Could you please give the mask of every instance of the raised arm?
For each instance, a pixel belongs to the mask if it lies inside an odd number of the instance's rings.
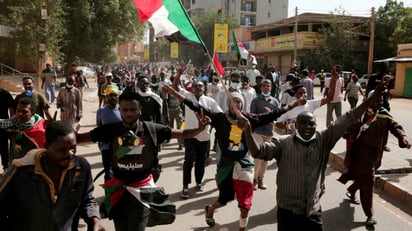
[[[256,114],[257,115],[250,114],[250,116],[247,116],[251,125],[252,130],[257,127],[270,123],[278,119],[281,115],[297,106],[303,105],[306,104],[306,99],[302,98],[298,99],[291,104],[288,105],[284,107],[278,108],[266,113]]]
[[[175,78],[173,80],[172,85],[173,89],[176,89],[174,90],[179,91],[179,87],[180,79],[181,75],[186,68],[187,67],[183,67],[181,68],[180,68],[177,70]]]

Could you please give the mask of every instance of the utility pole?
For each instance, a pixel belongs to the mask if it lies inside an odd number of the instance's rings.
[[[369,49],[368,66],[368,79],[371,75],[372,71],[373,58],[374,46],[374,42],[375,24],[375,20],[376,18],[375,13],[375,9],[376,8],[372,7],[371,19],[370,28],[370,40]]]
[[[295,18],[294,35],[294,57],[292,66],[297,63],[297,41],[298,25],[298,9],[299,8],[295,7]]]
[[[40,7],[41,25],[41,34],[40,38],[38,42],[38,61],[37,74],[38,82],[37,87],[39,91],[41,91],[42,71],[44,65],[46,50],[46,46],[47,42],[46,35],[47,31],[46,30],[47,26],[46,26],[48,18],[48,0],[42,0]]]

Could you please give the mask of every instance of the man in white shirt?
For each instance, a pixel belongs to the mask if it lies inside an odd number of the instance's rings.
[[[245,101],[244,111],[249,112],[250,112],[251,104],[252,100],[256,98],[256,92],[254,88],[249,84],[249,79],[247,76],[243,75],[241,77],[242,84],[241,91],[244,95],[246,100]]]
[[[327,98],[307,100],[306,104],[296,107],[285,113],[278,118],[276,122],[276,127],[283,130],[279,133],[286,134],[295,134],[295,124],[297,117],[301,112],[306,111],[313,113],[317,109],[322,106],[326,104],[330,101],[332,97],[331,98],[328,93]],[[307,90],[303,85],[299,84],[293,87],[293,91],[295,92],[295,97],[298,99],[302,98],[307,99]]]
[[[340,117],[342,114],[342,105],[343,93],[344,81],[342,77],[339,77],[338,70],[340,66],[336,65],[332,68],[331,73],[332,77],[331,78],[326,80],[325,85],[325,89],[324,96],[327,96],[329,91],[330,91],[330,82],[332,78],[337,78],[334,95],[330,102],[328,103],[327,107],[326,126],[328,126],[332,123],[333,119],[333,118],[332,114],[334,109],[336,117],[336,119]]]
[[[207,88],[207,94],[208,96],[213,98],[216,102],[217,101],[219,92],[220,91],[223,89],[222,83],[221,85],[220,80],[217,75],[217,72],[214,72],[212,78],[212,82],[208,83]]]
[[[181,195],[181,197],[185,199],[189,198],[189,190],[188,186],[191,182],[191,171],[194,164],[195,170],[196,189],[199,191],[203,191],[203,186],[202,181],[204,176],[206,155],[209,147],[210,137],[210,126],[207,126],[204,130],[194,137],[190,138],[184,140],[185,150],[185,158],[183,166],[183,189]],[[205,95],[205,87],[203,81],[199,80],[194,81],[193,86],[193,93],[179,87],[179,82],[181,71],[179,69],[176,78],[175,76],[172,87],[186,97],[198,102],[201,106],[215,112],[222,112],[215,100],[210,97]],[[184,129],[189,129],[198,128],[199,124],[195,112],[186,106],[185,107],[185,124]]]
[[[250,83],[251,86],[255,86],[256,84],[256,76],[257,76],[261,75],[259,71],[259,70],[256,69],[257,65],[256,64],[252,64],[250,68],[246,71],[246,75],[249,79]]]

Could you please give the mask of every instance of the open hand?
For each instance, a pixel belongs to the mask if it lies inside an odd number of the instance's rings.
[[[198,120],[199,128],[205,128],[207,125],[211,123],[211,119],[207,116],[204,116],[203,109],[204,108],[200,108],[200,111],[199,111],[195,113]]]
[[[164,85],[162,88],[162,92],[165,94],[173,94],[174,90],[171,86],[168,85]]]

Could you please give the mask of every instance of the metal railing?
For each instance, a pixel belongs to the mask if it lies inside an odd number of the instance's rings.
[[[14,68],[2,63],[0,63],[0,77],[3,76],[11,76],[15,77],[16,76],[21,77],[29,75],[28,73],[24,73]]]

